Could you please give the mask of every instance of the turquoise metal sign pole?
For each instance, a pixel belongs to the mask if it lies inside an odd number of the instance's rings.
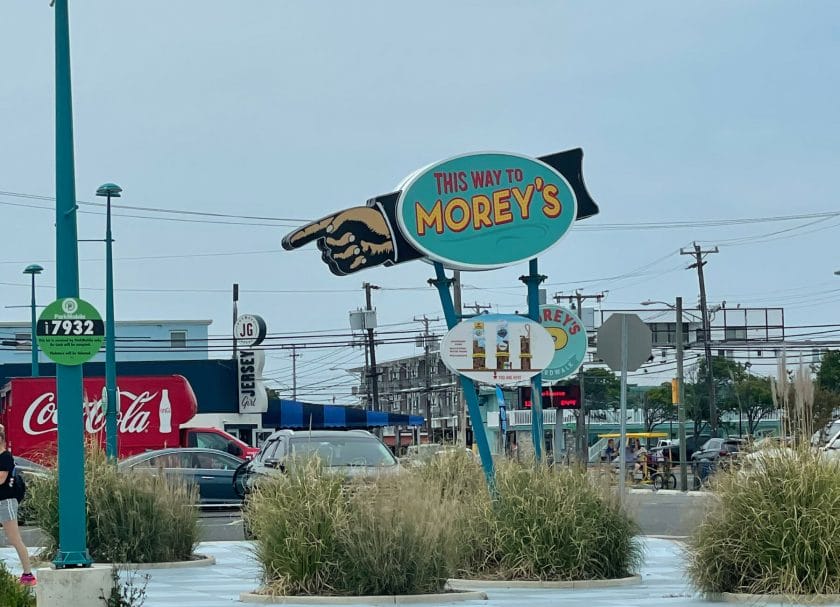
[[[532,404],[531,408],[532,414],[532,441],[534,445],[535,457],[537,461],[541,461],[544,440],[542,396],[541,373],[532,378]],[[539,284],[544,281],[547,277],[538,273],[538,261],[535,257],[529,261],[529,275],[520,279],[527,284],[528,290],[527,300],[528,304],[528,317],[537,322],[540,322],[539,311]]]
[[[474,383],[471,379],[460,374],[460,379],[463,392],[467,405],[472,427],[474,439],[477,445],[483,468],[490,493],[494,495],[496,490],[494,468],[488,440],[479,407]],[[429,281],[437,287],[447,324],[450,330],[458,324],[459,320],[456,313],[449,288],[451,281],[446,275],[442,263],[434,262],[436,279]]]
[[[85,509],[83,400],[82,367],[56,364],[58,410],[58,465],[62,473],[58,476],[59,490],[59,546],[54,562],[57,568],[74,567],[89,567],[92,561],[86,547],[86,513]],[[68,0],[55,0],[56,158],[56,230],[57,298],[79,297],[79,286],[73,134],[68,4]]]

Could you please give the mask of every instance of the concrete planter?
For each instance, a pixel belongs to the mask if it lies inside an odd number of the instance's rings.
[[[420,604],[446,604],[454,602],[487,600],[487,596],[484,592],[466,591],[454,591],[444,593],[407,595],[353,596],[323,596],[319,595],[307,596],[280,596],[251,593],[240,593],[240,601],[247,603],[282,605],[354,605],[358,604],[371,605]]]
[[[57,569],[53,566],[34,569],[39,582],[35,588],[36,599],[38,607],[65,607],[70,604],[76,607],[98,607],[103,604],[102,597],[108,594],[112,585],[112,575],[111,568],[106,565],[96,565],[88,568],[75,568]]]
[[[153,570],[158,569],[192,568],[216,565],[216,557],[198,554],[195,554],[193,559],[186,561],[163,562],[151,563],[115,563],[114,565],[119,568],[124,569]]]
[[[93,563],[97,567],[110,567],[115,566],[120,569],[143,570],[186,568],[201,567],[215,565],[216,561],[215,557],[199,554],[195,554],[193,559],[186,561],[163,562],[153,563]],[[32,566],[38,568],[44,567],[48,568],[53,564],[47,561],[33,561]]]
[[[530,580],[498,580],[464,579],[453,578],[448,581],[448,585],[453,589],[473,590],[494,589],[579,589],[602,588],[633,585],[640,584],[642,580],[640,575],[635,575],[630,577],[598,580],[547,581]]]
[[[840,603],[840,594],[793,595],[779,594],[754,594],[732,593],[725,592],[723,593],[710,593],[706,594],[706,598],[710,600],[720,601],[730,603],[743,603],[753,605],[765,605],[769,603],[775,604],[780,603],[793,605],[797,604],[804,605],[835,604]]]

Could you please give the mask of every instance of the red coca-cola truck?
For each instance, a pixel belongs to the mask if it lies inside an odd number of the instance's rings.
[[[259,451],[233,436],[216,428],[182,427],[196,415],[197,405],[195,394],[185,377],[178,375],[159,376],[126,376],[118,378],[118,454],[120,458],[141,452],[168,447],[209,447],[224,450],[244,458],[250,458]],[[5,426],[8,446],[15,455],[48,463],[56,454],[58,404],[56,397],[56,381],[54,377],[12,378],[0,391],[0,422]],[[105,445],[104,377],[86,377],[83,381],[83,415],[86,437]]]

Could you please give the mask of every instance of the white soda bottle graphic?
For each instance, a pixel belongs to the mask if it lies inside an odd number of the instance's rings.
[[[171,422],[171,402],[170,404],[168,389],[162,389],[161,399],[159,407],[159,432],[163,434],[169,433],[172,431]]]

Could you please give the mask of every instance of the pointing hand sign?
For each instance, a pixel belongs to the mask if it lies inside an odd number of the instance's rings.
[[[314,241],[321,252],[323,261],[328,264],[334,274],[345,275],[363,268],[379,265],[388,261],[393,261],[394,255],[393,236],[386,220],[380,210],[374,207],[354,207],[328,216],[304,226],[287,235],[282,242],[283,249],[293,250]]]
[[[322,258],[334,274],[347,275],[368,267],[397,264],[421,258],[434,260],[449,268],[472,269],[492,269],[535,257],[558,241],[575,221],[598,214],[598,208],[585,188],[582,172],[582,150],[578,148],[534,159],[515,154],[479,153],[457,156],[417,171],[403,183],[401,190],[378,196],[368,201],[367,206],[357,206],[334,213],[291,232],[281,241],[284,249],[293,251],[314,241],[322,254]],[[529,211],[536,191],[541,192],[542,214]]]

